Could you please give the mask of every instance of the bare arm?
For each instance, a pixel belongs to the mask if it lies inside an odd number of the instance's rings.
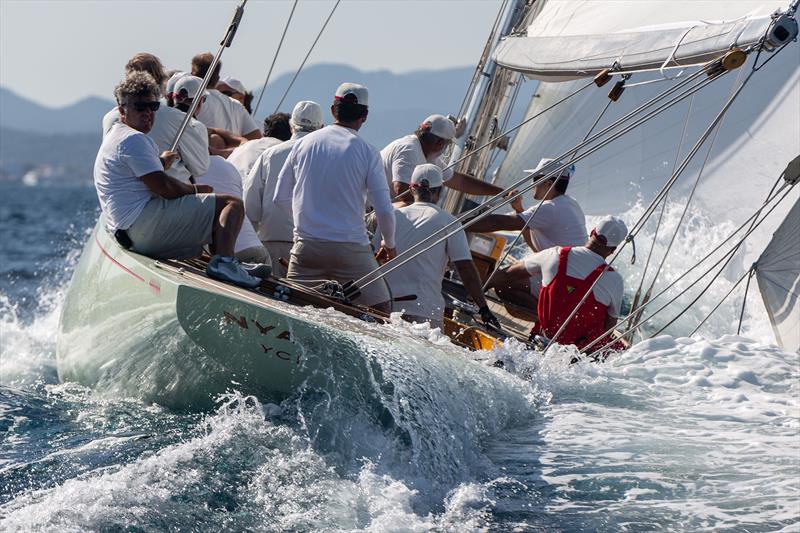
[[[503,191],[503,189],[490,183],[459,172],[455,172],[450,180],[445,182],[445,186],[472,195],[493,196]]]
[[[489,232],[501,230],[521,230],[524,224],[524,222],[517,215],[500,215],[494,214],[488,216],[466,228],[466,231],[473,232]]]
[[[161,171],[157,171],[139,177],[151,191],[161,197],[167,199],[172,199],[195,193],[195,187],[174,178]],[[210,186],[204,185],[197,185],[197,191],[203,193],[214,191]]]
[[[261,132],[257,129],[254,130],[242,136],[248,140],[254,140],[262,138],[262,136]]]
[[[486,306],[486,301],[483,293],[481,280],[472,260],[462,260],[460,261],[455,261],[454,264],[464,285],[473,301],[480,307]]]
[[[226,145],[226,147],[236,147],[241,145],[245,143],[250,139],[233,133],[227,130],[222,129],[218,128],[207,128],[208,130],[209,137],[213,134],[215,134],[222,138]],[[260,132],[258,138],[260,138]]]

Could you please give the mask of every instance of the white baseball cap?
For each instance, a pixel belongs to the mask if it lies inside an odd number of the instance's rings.
[[[188,73],[179,71],[173,74],[169,79],[166,84],[166,96],[170,96],[174,91],[174,87],[177,81]]]
[[[358,84],[346,82],[340,85],[337,89],[334,98],[335,101],[343,100],[347,96],[351,96],[355,98],[347,98],[345,101],[352,103],[368,106],[368,96],[369,96],[367,87]]]
[[[241,81],[235,78],[231,77],[227,77],[220,79],[220,82],[228,86],[235,91],[242,94],[246,94],[247,90]]]
[[[533,173],[537,173],[546,166],[557,160],[550,158],[542,158],[536,168],[532,169],[525,169],[524,172],[529,174]],[[565,179],[570,179],[573,175],[575,171],[575,164],[570,164],[563,169],[562,169],[560,178]],[[551,167],[547,173],[551,172],[557,168],[564,165],[561,163],[549,166]],[[539,173],[540,177],[545,173]]]
[[[203,79],[192,75],[185,75],[176,82],[174,88],[174,97],[177,101],[181,101],[185,99],[194,99],[197,95],[203,83]],[[203,96],[207,95],[208,91],[204,91]],[[184,91],[187,94],[183,94]]]
[[[595,237],[600,238],[601,242],[605,240],[605,245],[612,248],[617,246],[624,241],[628,234],[628,230],[625,224],[620,218],[613,216],[607,216],[600,221],[596,227],[592,230],[591,235]]]
[[[443,179],[442,170],[437,166],[433,164],[423,164],[415,167],[411,179],[411,188],[432,188],[441,187],[443,184]]]
[[[290,120],[290,124],[293,128],[298,129],[306,128],[307,129],[320,129],[323,125],[323,113],[320,105],[312,101],[300,101],[295,106],[292,112]]]
[[[420,127],[427,130],[432,134],[445,140],[452,141],[456,138],[456,125],[448,118],[439,114],[435,114],[428,117],[421,123]]]

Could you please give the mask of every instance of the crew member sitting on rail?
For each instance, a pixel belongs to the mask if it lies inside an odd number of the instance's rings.
[[[333,279],[343,283],[361,278],[378,267],[371,248],[364,221],[365,206],[367,199],[374,208],[384,240],[382,248],[389,259],[395,256],[395,220],[385,176],[378,151],[357,134],[368,117],[368,91],[365,86],[345,82],[337,89],[331,111],[336,123],[306,135],[294,145],[279,175],[274,202],[291,213],[293,217],[295,242],[291,254],[287,277],[293,280],[308,280]],[[389,292],[383,278],[360,289],[362,294],[355,301],[388,313],[391,309]]]
[[[176,148],[180,158],[167,169],[167,174],[183,182],[190,183],[190,177],[207,173],[209,165],[209,141],[207,129],[200,121],[192,119],[187,126]],[[159,105],[152,128],[147,134],[155,143],[160,153],[169,150],[183,122],[185,114],[167,105]],[[147,53],[138,53],[129,60],[125,67],[125,75],[139,71],[148,73],[155,81],[159,89],[163,88],[166,78],[166,74],[160,60],[154,55]],[[104,137],[115,123],[120,121],[119,107],[115,107],[104,116],[102,123]]]
[[[287,269],[280,261],[281,257],[288,261],[293,243],[293,220],[273,202],[278,176],[293,147],[298,140],[324,126],[322,108],[314,101],[301,101],[295,105],[290,120],[292,134],[291,139],[267,149],[258,157],[244,182],[244,199],[246,215],[256,228],[259,238],[268,251],[271,258],[273,275],[277,277],[286,277]]]
[[[255,121],[240,102],[223,94],[215,88],[219,80],[221,61],[216,67],[209,81],[208,88],[209,93],[204,111],[197,116],[207,127],[225,130],[249,140],[262,138],[262,136]],[[191,74],[200,78],[204,78],[213,61],[213,56],[209,53],[201,53],[193,57],[191,67]]]
[[[206,269],[209,276],[249,287],[257,286],[261,281],[247,273],[233,257],[235,241],[244,218],[243,202],[238,198],[212,194],[212,188],[206,185],[190,185],[171,177],[164,172],[179,156],[173,152],[162,152],[160,157],[155,143],[145,134],[151,130],[159,104],[160,88],[149,74],[137,71],[129,74],[115,89],[121,121],[113,125],[103,140],[95,162],[94,182],[107,227],[121,245],[135,252],[158,258],[187,258],[199,255],[204,244],[210,243],[216,254]]]
[[[381,151],[383,166],[391,194],[395,197],[408,191],[414,169],[420,164],[431,163],[443,170],[447,165],[440,157],[449,144],[456,138],[456,125],[444,115],[433,114],[424,120],[414,134],[404,136],[392,142]],[[447,187],[473,195],[495,195],[503,189],[489,183],[461,173],[456,172],[448,168],[442,172]],[[407,205],[413,201],[407,192],[398,202]]]
[[[432,327],[442,327],[445,304],[441,291],[443,275],[448,262],[452,262],[473,301],[480,307],[480,312],[483,322],[499,329],[499,322],[489,309],[484,298],[481,281],[473,263],[465,232],[456,224],[444,231],[446,227],[455,221],[455,217],[441,209],[437,204],[443,185],[442,170],[432,163],[416,166],[411,178],[410,188],[414,203],[395,211],[397,252],[402,253],[434,234],[441,238],[447,232],[456,232],[446,240],[440,243],[387,274],[386,278],[395,301],[392,306],[392,311],[405,311],[404,318],[414,322],[430,322]],[[376,246],[380,244],[380,232],[376,231],[373,241]],[[417,296],[405,302],[403,297]]]
[[[617,324],[623,297],[623,280],[619,273],[604,262],[626,238],[628,231],[624,221],[611,215],[602,219],[590,235],[584,246],[572,247],[554,247],[531,255],[509,267],[505,273],[506,278],[523,280],[532,275],[541,275],[542,283],[537,304],[538,316],[537,326],[532,331],[551,340],[597,279],[596,284],[578,311],[555,341],[563,345],[576,345],[580,350]],[[605,344],[604,340],[595,346],[599,349]]]
[[[234,166],[228,161],[220,156],[212,155],[210,159],[209,171],[205,174],[195,178],[197,183],[211,186],[217,194],[224,194],[239,198],[242,198],[242,183],[240,175]],[[269,262],[269,257],[266,250],[259,240],[252,225],[249,220],[245,220],[236,240],[234,257],[242,262],[263,264]],[[176,82],[173,89],[173,97],[177,108],[184,112],[188,112],[202,85],[202,79],[189,75],[185,75]],[[195,114],[201,111],[206,95],[202,95],[195,110]]]
[[[286,113],[275,113],[266,117],[264,121],[264,138],[249,141],[234,149],[227,159],[234,165],[240,174],[243,181],[248,175],[259,156],[267,149],[289,140],[292,134],[290,124],[290,115]]]
[[[516,213],[511,215],[492,214],[470,226],[468,232],[488,232],[502,230],[522,230],[527,225],[528,230],[523,235],[533,252],[538,252],[557,246],[579,246],[587,241],[585,216],[578,202],[566,193],[570,181],[574,173],[574,164],[563,169],[559,178],[554,177],[534,186],[534,199],[542,202],[524,211],[520,197],[513,202],[512,206]],[[493,275],[491,284],[502,300],[516,306],[508,310],[516,317],[531,321],[535,320],[535,301],[531,307],[531,295],[537,299],[541,285],[541,275],[532,275],[528,278],[507,278],[505,270],[499,270]],[[543,169],[554,160],[545,158],[541,160],[536,169],[524,171],[528,173],[534,173]],[[546,174],[538,173],[532,179],[541,179]],[[549,166],[554,169],[559,167]]]

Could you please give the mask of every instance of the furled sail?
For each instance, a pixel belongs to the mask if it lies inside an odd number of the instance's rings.
[[[719,56],[734,47],[744,48],[758,42],[768,31],[773,21],[770,15],[778,9],[786,9],[787,1],[691,2],[666,2],[566,0],[544,2],[527,31],[527,35],[506,37],[497,47],[494,58],[499,65],[542,81],[563,81],[594,75],[616,63],[620,71],[629,72],[702,64]],[[773,48],[792,39],[797,30],[780,27],[770,35]]]
[[[795,204],[758,260],[756,271],[757,282],[778,344],[786,351],[800,352],[800,200]]]

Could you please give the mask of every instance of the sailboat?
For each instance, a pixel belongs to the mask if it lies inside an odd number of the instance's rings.
[[[746,220],[757,191],[767,186],[800,143],[798,99],[798,48],[790,45],[798,33],[793,7],[781,2],[614,2],[506,0],[501,9],[460,113],[469,128],[450,156],[458,170],[490,180],[510,189],[531,183],[523,171],[542,157],[558,156],[557,164],[578,160],[587,170],[572,192],[592,214],[625,212],[631,200],[631,182],[643,199],[654,194],[675,169],[670,164],[686,152],[691,133],[700,133],[736,85],[736,75],[762,55],[761,71],[737,102],[744,102],[720,130],[711,160],[701,165],[693,160],[684,169],[703,174],[700,190],[705,209],[734,221]],[[158,261],[126,251],[108,234],[101,216],[82,253],[63,306],[57,344],[59,379],[75,381],[109,392],[143,397],[169,405],[197,405],[233,384],[244,393],[277,398],[326,378],[334,365],[358,369],[364,379],[371,379],[363,349],[364,339],[408,341],[402,334],[378,325],[388,318],[350,303],[335,283],[309,289],[284,280],[268,279],[254,292],[207,279],[200,261]],[[667,86],[679,84],[700,67],[709,79],[731,80],[728,85],[715,82],[685,101],[683,111],[665,113],[604,150],[591,151],[590,134],[629,114]],[[789,273],[781,265],[797,224],[788,221],[764,255],[758,281],[776,324],[796,317],[798,267],[791,255]],[[473,325],[449,320],[444,331],[460,346],[491,350],[500,339]],[[513,110],[513,91],[525,75],[539,84],[522,123],[511,131],[502,129]],[[498,236],[473,237],[473,250],[495,269],[499,262]],[[467,214],[489,212],[509,202],[500,194]],[[452,194],[444,204],[454,213],[464,211],[467,198]],[[615,79],[616,99],[609,104],[607,81]],[[592,92],[576,89],[588,78],[598,88]],[[500,166],[493,166],[494,153],[508,150]],[[794,342],[783,332],[792,326],[781,325],[780,343]],[[769,272],[780,272],[780,282],[770,283]],[[652,26],[653,13],[658,13],[659,26]],[[442,350],[441,345],[430,342],[429,349]],[[787,283],[794,297],[786,298]]]

